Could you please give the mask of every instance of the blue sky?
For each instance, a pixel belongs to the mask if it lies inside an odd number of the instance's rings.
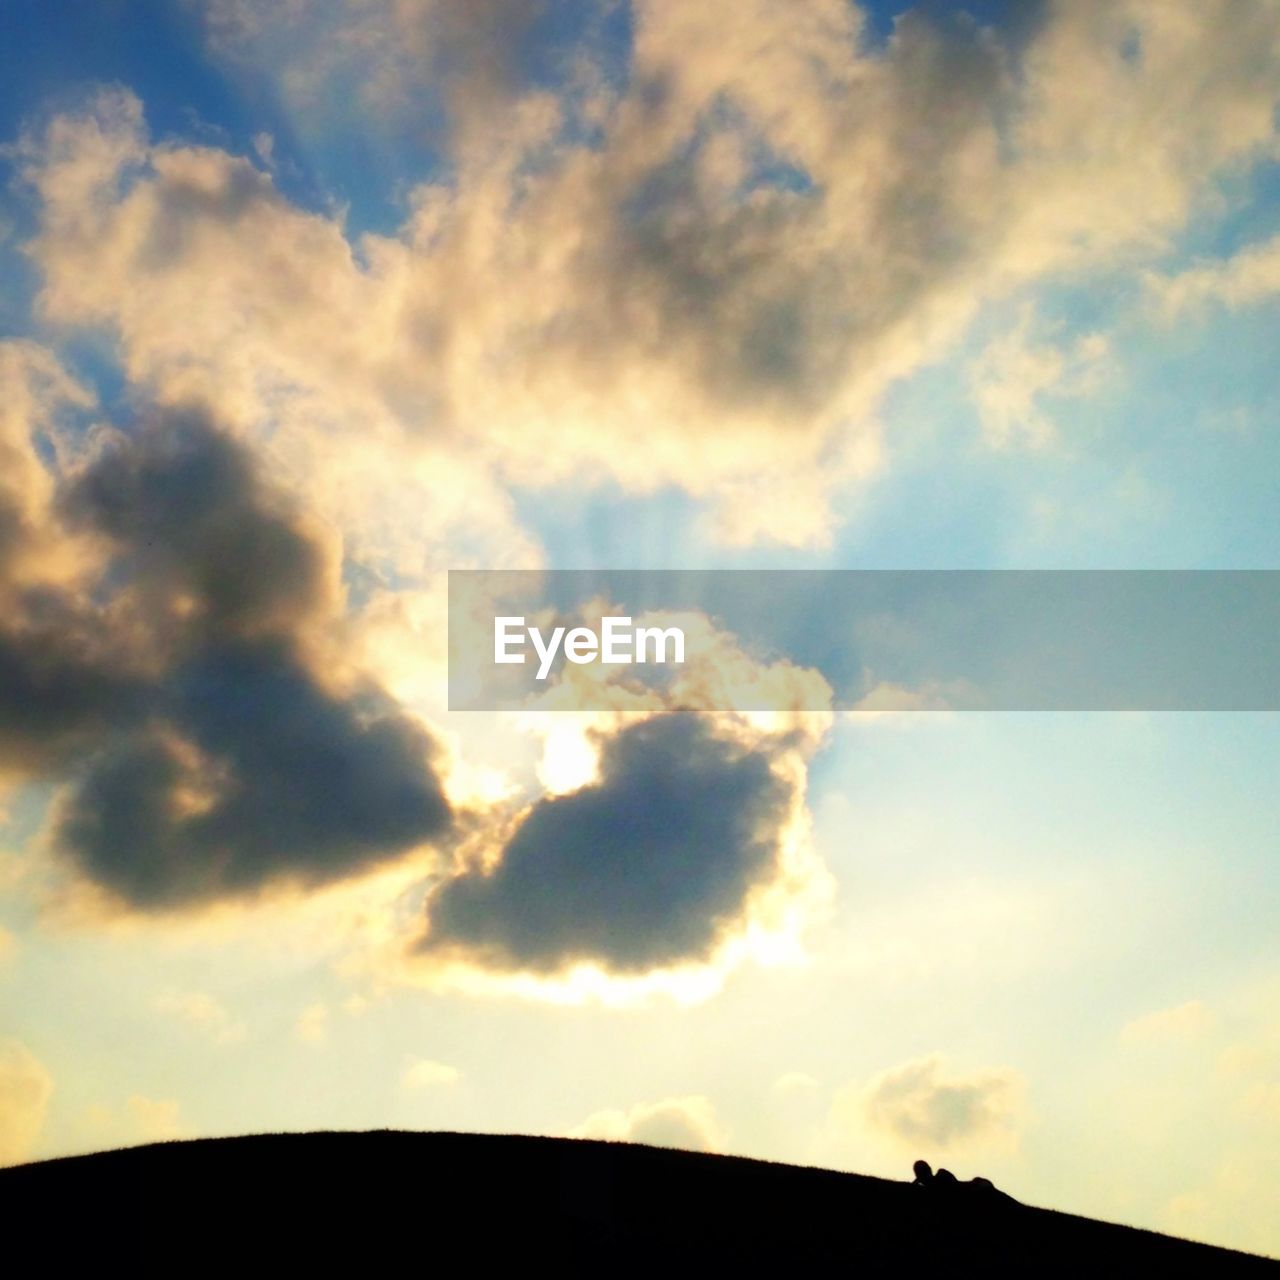
[[[908,714],[920,689],[865,715],[761,719],[706,714],[697,682],[725,676],[812,693],[814,675],[750,654],[708,623],[709,665],[637,712],[492,716],[446,711],[445,572],[452,568],[1277,569],[1280,19],[1270,2],[925,5],[647,0],[453,6],[442,0],[196,0],[65,5],[13,0],[0,13],[0,605],[0,1161],[183,1134],[391,1125],[635,1136],[902,1177],[919,1154],[1043,1204],[1276,1253],[1280,1076],[1273,715]],[[693,814],[699,786],[715,849],[670,886],[663,860],[688,837],[674,825],[597,839],[602,808]],[[567,942],[555,965],[518,927],[533,911]],[[583,876],[603,885],[599,915],[569,918]],[[241,672],[225,703],[199,691]]]

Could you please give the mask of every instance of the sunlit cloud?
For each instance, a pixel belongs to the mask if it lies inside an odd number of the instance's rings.
[[[327,660],[342,601],[336,556],[322,525],[283,498],[244,448],[195,409],[157,416],[128,434],[103,427],[47,462],[39,434],[51,430],[45,416],[71,395],[42,352],[20,346],[0,369],[20,393],[6,420],[7,446],[34,480],[0,499],[0,590],[7,604],[0,645],[5,715],[0,723],[0,763],[15,771],[76,775],[57,803],[52,842],[66,862],[119,907],[163,911],[253,892],[274,882],[338,880],[446,833],[450,807],[431,765],[436,748],[424,725],[395,706],[369,675]],[[41,548],[52,551],[41,579],[27,563]],[[44,401],[33,400],[35,378],[45,390]]]
[[[576,789],[553,791],[462,845],[456,873],[437,882],[426,898],[426,929],[416,949],[421,980],[481,989],[497,986],[565,1001],[600,997],[624,1002],[663,989],[682,999],[700,999],[718,989],[726,973],[749,956],[764,964],[794,961],[801,955],[800,933],[826,903],[829,877],[813,853],[805,795],[806,762],[830,717],[808,717],[819,726],[810,738],[785,716],[712,717],[681,709],[678,705],[642,719],[627,716],[608,729],[577,723],[595,763],[577,770],[584,779]],[[549,750],[567,749],[554,732],[545,742]]]
[[[42,203],[42,228],[29,250],[44,276],[41,307],[50,320],[112,331],[131,377],[163,401],[199,393],[245,431],[270,432],[272,455],[381,561],[421,569],[425,537],[447,528],[465,494],[472,538],[514,533],[498,481],[537,485],[605,473],[640,493],[671,482],[710,502],[729,541],[821,542],[832,534],[835,497],[886,465],[876,409],[883,390],[956,341],[981,303],[1053,272],[1151,257],[1183,226],[1212,176],[1272,146],[1275,81],[1260,50],[1276,51],[1275,10],[1247,3],[1222,22],[1212,6],[1082,4],[1054,9],[1019,58],[981,30],[904,15],[885,50],[861,48],[859,11],[835,0],[806,0],[799,17],[770,3],[688,6],[657,0],[637,5],[628,85],[601,87],[593,106],[598,146],[574,141],[582,90],[524,86],[502,57],[512,6],[448,17],[442,5],[331,6],[291,20],[284,42],[264,7],[234,26],[241,51],[260,39],[275,49],[261,73],[375,82],[391,61],[423,76],[451,64],[405,50],[466,48],[474,82],[443,81],[452,119],[453,182],[421,184],[396,235],[363,235],[355,253],[335,219],[294,207],[252,161],[213,148],[151,143],[137,99],[116,91],[26,141],[27,173]],[[1001,439],[1013,389],[1060,381],[1040,355],[1001,375],[1008,394],[988,409]],[[417,546],[396,540],[400,497],[416,502]],[[383,38],[330,40],[325,23]],[[503,130],[477,127],[502,102]],[[1067,358],[1088,363],[1099,353],[1087,344]],[[326,439],[324,470],[310,441]]]
[[[50,1074],[40,1061],[20,1042],[8,1039],[0,1042],[0,1166],[20,1163],[29,1156],[43,1126],[48,1105],[54,1086]]]
[[[1186,788],[1155,742],[1110,811],[1100,845],[1071,800],[1054,810],[1035,760],[992,757],[993,792],[934,813],[956,759],[926,766],[904,726],[958,718],[972,689],[867,678],[856,721],[833,713],[822,675],[779,653],[762,659],[710,616],[672,611],[700,656],[664,683],[574,667],[513,713],[450,713],[446,569],[627,563],[836,566],[974,560],[1269,562],[1271,526],[1233,501],[1270,496],[1266,384],[1190,405],[1187,423],[1154,424],[1186,342],[1260,332],[1280,288],[1274,205],[1280,14],[1272,0],[1091,0],[1045,5],[872,7],[844,0],[649,0],[548,6],[516,0],[205,0],[177,5],[134,62],[70,21],[66,80],[22,79],[0,152],[9,177],[0,228],[6,341],[0,342],[0,973],[30,1024],[0,1051],[0,1163],[74,1149],[294,1122],[329,1068],[354,1082],[323,1123],[366,1123],[371,1108],[462,1104],[530,1132],[560,1130],[603,1100],[574,1134],[723,1152],[731,1097],[734,1147],[905,1176],[916,1154],[1059,1188],[1115,1184],[1149,1223],[1274,1249],[1278,1056],[1271,1022],[1205,989],[1197,929],[1218,931],[1225,973],[1258,927],[1228,893],[1198,902],[1185,956],[1159,936],[1173,997],[1133,957],[1134,902],[1182,892],[1182,852],[1126,844],[1121,819]],[[1069,1138],[1051,1159],[1022,1138],[1044,1107],[1059,1139],[1072,1097],[1116,1082],[1116,1123],[1178,1163],[1138,1184]],[[1115,996],[1079,1018],[1080,1056],[1065,1062],[1040,1018],[1068,973]],[[1053,872],[1008,870],[1043,851],[993,818],[1024,804],[1053,832]],[[837,730],[866,722],[901,747],[829,771]],[[981,997],[991,1012],[977,1060],[935,1023]],[[1256,763],[1263,730],[1243,726],[1231,753],[1199,762],[1205,785]],[[1250,840],[1264,800],[1204,837],[1215,869]],[[669,1040],[692,1065],[691,1095],[635,1046]],[[251,1097],[208,1067],[247,1055],[256,1069]],[[443,1061],[473,1025],[504,1054]],[[719,713],[743,702],[818,712]],[[140,1014],[151,1034],[111,1046]],[[795,1040],[761,1045],[775,1018]],[[363,1083],[368,1043],[388,1049]],[[906,817],[871,803],[884,785]],[[832,818],[817,847],[811,805]]]

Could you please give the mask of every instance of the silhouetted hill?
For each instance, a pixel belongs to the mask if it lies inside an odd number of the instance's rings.
[[[528,1137],[382,1131],[258,1136],[160,1144],[0,1170],[0,1204],[10,1244],[29,1239],[43,1268],[90,1260],[179,1273],[189,1266],[228,1266],[253,1277],[272,1266],[368,1269],[382,1265],[449,1274],[521,1274],[538,1261],[562,1273],[631,1274],[660,1267],[665,1274],[748,1265],[784,1267],[787,1274],[949,1275],[1060,1274],[1105,1264],[1199,1276],[1277,1273],[1280,1263],[1024,1205],[968,1189],[943,1192],[875,1178],[748,1160],[613,1143]]]

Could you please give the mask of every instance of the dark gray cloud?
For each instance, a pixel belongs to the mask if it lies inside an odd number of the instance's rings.
[[[152,423],[135,436],[118,437],[68,489],[61,506],[72,520],[113,538],[119,552],[113,573],[136,582],[158,607],[176,598],[187,602],[182,626],[217,637],[287,633],[325,602],[325,560],[321,549],[280,496],[260,481],[248,451],[192,412]]]
[[[30,588],[5,593],[6,616],[0,624],[0,768],[24,774],[57,766],[95,743],[114,726],[128,723],[140,713],[149,692],[145,678],[131,666],[124,648],[111,634],[111,620],[104,612],[62,591]]]
[[[603,745],[600,780],[574,793],[537,802],[503,849],[500,864],[490,873],[472,870],[445,882],[429,899],[429,930],[421,946],[428,952],[461,947],[486,966],[551,972],[577,960],[594,960],[617,972],[642,971],[679,961],[703,958],[741,914],[750,887],[770,878],[776,866],[779,829],[786,816],[791,790],[771,769],[769,755],[717,736],[708,720],[687,712],[672,712],[622,730]]]
[[[372,681],[338,693],[316,675],[303,653],[302,630],[323,624],[338,601],[331,559],[291,505],[261,479],[252,455],[198,413],[177,413],[115,436],[63,485],[53,505],[59,530],[96,536],[107,548],[100,577],[77,592],[0,583],[11,606],[0,627],[0,764],[15,760],[30,771],[57,769],[72,780],[55,828],[56,846],[77,868],[133,908],[165,908],[251,892],[274,882],[318,883],[348,876],[448,831],[452,817],[434,766],[435,746],[426,733]],[[0,519],[0,543],[19,523]]]
[[[424,732],[373,689],[358,697],[338,698],[322,690],[284,643],[262,642],[213,649],[176,672],[163,698],[166,713],[145,729],[110,746],[93,765],[60,818],[59,841],[95,880],[137,907],[163,907],[251,891],[275,879],[314,884],[348,875],[446,831],[451,815],[430,764],[434,748]]]

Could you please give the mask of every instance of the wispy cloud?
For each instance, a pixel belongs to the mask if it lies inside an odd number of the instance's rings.
[[[1202,1000],[1194,999],[1173,1007],[1157,1010],[1135,1018],[1124,1026],[1120,1033],[1121,1042],[1128,1045],[1199,1039],[1215,1027],[1216,1019],[1212,1011]]]
[[[218,1044],[232,1044],[242,1041],[248,1032],[245,1024],[231,1015],[226,1008],[206,993],[198,991],[169,991],[161,994],[156,1001],[157,1009],[186,1023]]]
[[[1215,303],[1234,309],[1260,304],[1280,294],[1280,235],[1248,246],[1222,260],[1204,262],[1170,275],[1151,274],[1146,277],[1147,290],[1161,315],[1167,322]]]
[[[970,391],[977,406],[985,437],[996,448],[1015,446],[1046,447],[1055,441],[1057,433],[1047,403],[1054,399],[1082,398],[1097,389],[1107,369],[1108,343],[1104,336],[1093,332],[1055,343],[1050,336],[1037,339],[1033,332],[1033,313],[1025,309],[1015,329],[992,341],[969,367]]]
[[[316,1045],[324,1042],[328,1037],[330,1017],[328,1006],[321,1001],[309,1006],[300,1013],[294,1025],[294,1037],[304,1043]]]
[[[402,1087],[412,1091],[426,1090],[456,1085],[461,1078],[461,1072],[455,1067],[431,1059],[415,1059],[405,1070],[401,1078]]]

